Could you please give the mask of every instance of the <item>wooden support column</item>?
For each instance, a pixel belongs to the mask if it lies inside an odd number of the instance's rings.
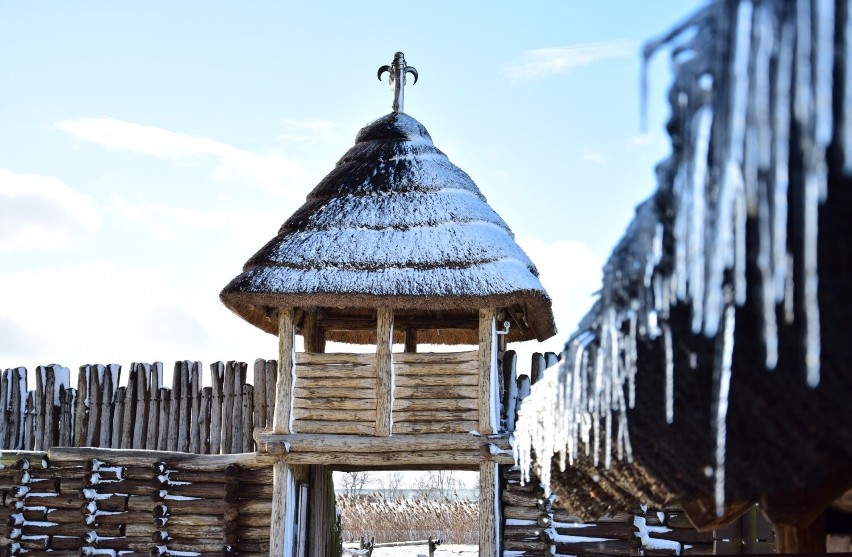
[[[327,466],[318,464],[309,465],[309,487],[307,553],[308,557],[326,557],[332,554],[332,533],[336,512],[331,469]],[[310,311],[306,313],[302,327],[305,351],[312,353],[325,353],[325,330],[317,325],[316,311]]]
[[[295,375],[294,340],[294,313],[293,308],[279,308],[279,365],[276,383],[274,416],[273,423],[273,432],[287,434],[292,432],[292,397]]]
[[[481,462],[480,468],[479,537],[479,557],[497,557],[501,545],[499,537],[500,527],[499,486],[498,464],[491,462]]]
[[[496,382],[496,350],[497,346],[495,321],[496,313],[495,308],[487,308],[479,310],[479,432],[484,435],[495,433],[497,428],[495,412],[497,405],[497,400],[495,392]]]
[[[273,464],[273,503],[271,519],[270,540],[270,557],[293,557],[295,512],[296,489],[292,471],[286,463],[280,461]]]
[[[304,348],[305,352],[316,353],[324,353],[326,340],[324,329],[318,325],[317,312],[314,310],[306,312],[303,323],[302,328],[304,343]]]
[[[394,384],[393,375],[392,350],[393,336],[393,310],[389,308],[378,308],[377,313],[377,337],[376,360],[377,377],[376,392],[377,409],[376,416],[376,436],[390,436],[392,429],[393,385]]]

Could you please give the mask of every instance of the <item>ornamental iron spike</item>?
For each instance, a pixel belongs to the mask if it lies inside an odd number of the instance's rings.
[[[393,107],[393,112],[398,113],[404,112],[403,106],[404,102],[404,87],[406,83],[406,74],[411,74],[415,77],[413,84],[416,84],[418,79],[418,71],[413,67],[407,65],[402,52],[396,52],[393,61],[390,65],[383,65],[378,69],[377,76],[381,82],[383,72],[388,72],[389,76],[389,82],[394,94]]]

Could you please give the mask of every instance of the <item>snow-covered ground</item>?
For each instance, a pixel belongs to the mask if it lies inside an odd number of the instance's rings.
[[[428,548],[425,545],[421,546],[375,547],[372,553],[372,557],[418,557],[418,555],[428,555]],[[474,557],[478,555],[478,547],[475,545],[441,545],[436,550],[435,557]],[[354,547],[349,544],[344,544],[344,547]]]

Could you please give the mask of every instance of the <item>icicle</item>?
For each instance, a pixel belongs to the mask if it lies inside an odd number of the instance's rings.
[[[695,154],[692,160],[693,171],[689,184],[685,210],[691,215],[687,237],[688,243],[686,253],[688,264],[687,272],[689,281],[688,294],[692,301],[692,331],[699,334],[704,316],[705,278],[705,260],[704,229],[706,216],[705,193],[707,174],[707,166],[713,119],[713,109],[708,105],[704,105],[694,116],[696,130],[695,139]]]
[[[672,424],[674,417],[674,360],[671,331],[669,325],[664,323],[662,327],[663,333],[663,337],[665,364],[665,410],[667,423]]]
[[[806,172],[804,179],[805,192],[804,201],[804,251],[803,256],[804,262],[804,321],[803,325],[805,330],[805,361],[808,385],[812,388],[818,387],[820,379],[820,355],[821,351],[818,294],[817,243],[819,196],[819,184],[814,172]]]
[[[795,36],[795,28],[792,22],[785,22],[781,29],[776,79],[774,86],[775,101],[772,124],[774,141],[773,148],[773,210],[772,221],[773,263],[776,297],[776,303],[784,302],[788,277],[787,272],[788,266],[787,243],[787,229],[789,174],[790,109],[791,105],[792,71]]]
[[[715,394],[713,423],[716,440],[714,477],[715,481],[714,496],[717,516],[724,515],[725,493],[726,426],[734,340],[735,314],[734,306],[729,304],[724,311],[724,319],[721,342],[714,371],[714,388]]]

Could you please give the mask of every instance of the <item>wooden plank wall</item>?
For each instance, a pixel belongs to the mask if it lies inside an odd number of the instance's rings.
[[[435,433],[475,431],[479,429],[478,413],[479,373],[478,351],[450,353],[393,353],[395,378],[393,417],[393,433]]]
[[[293,407],[294,417],[293,430],[299,433],[328,433],[376,435],[376,390],[377,386],[376,357],[374,353],[359,354],[337,353],[307,353],[301,352],[296,354],[296,378]]]
[[[0,520],[7,525],[0,540],[8,555],[26,555],[49,550],[53,556],[88,555],[162,556],[184,551],[212,555],[268,556],[272,500],[271,463],[246,458],[229,462],[221,456],[204,455],[175,457],[174,453],[157,453],[102,455],[97,458],[39,452],[0,452],[0,489],[4,504],[0,509]]]
[[[242,362],[216,362],[209,366],[209,386],[202,386],[203,365],[199,362],[183,361],[175,363],[171,388],[164,385],[162,364],[133,363],[125,376],[119,365],[85,365],[80,367],[76,389],[58,382],[57,377],[67,377],[67,369],[56,366],[38,367],[36,389],[28,390],[26,368],[5,369],[0,377],[0,450],[46,450],[54,446],[160,450],[205,454],[254,452],[253,432],[255,427],[268,427],[272,420],[277,361],[257,359],[254,365],[255,386],[247,382],[248,365]]]

